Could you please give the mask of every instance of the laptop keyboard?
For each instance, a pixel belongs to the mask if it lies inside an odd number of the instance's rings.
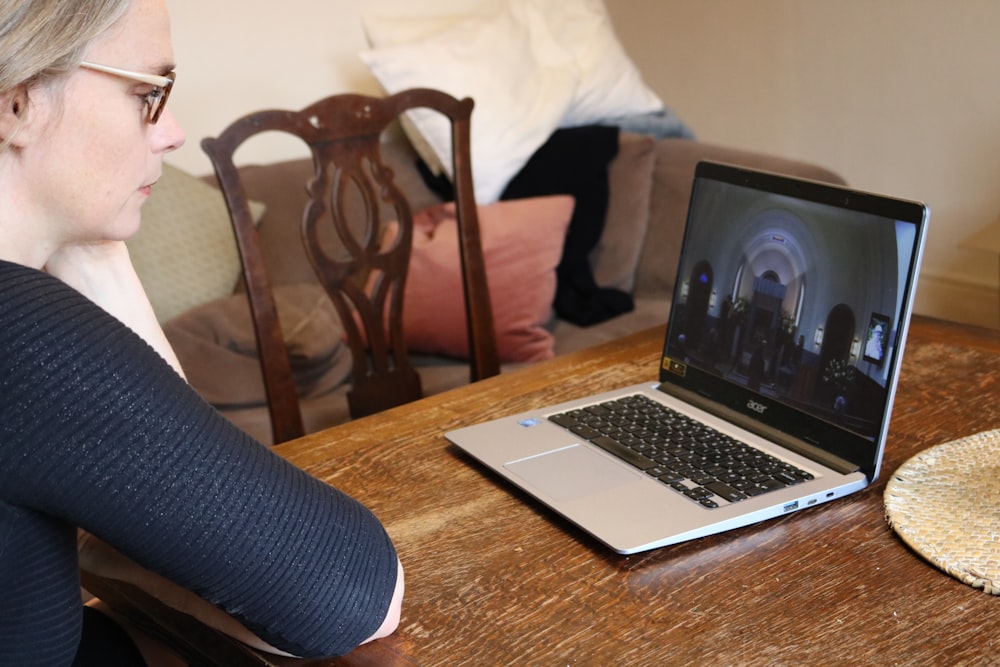
[[[720,500],[732,503],[812,479],[813,475],[737,440],[640,394],[618,399],[550,416],[550,420],[629,463],[708,509],[720,507]]]

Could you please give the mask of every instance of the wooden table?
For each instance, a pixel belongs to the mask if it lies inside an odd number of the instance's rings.
[[[1000,600],[945,575],[909,550],[884,522],[882,493],[886,479],[910,456],[932,445],[1000,426],[1000,332],[915,317],[910,333],[882,473],[877,483],[859,494],[756,526],[630,557],[618,556],[475,465],[446,442],[443,432],[461,425],[650,378],[657,364],[663,330],[653,330],[479,383],[279,446],[281,455],[364,501],[380,516],[397,545],[407,573],[407,594],[399,632],[329,664],[512,665],[820,664],[827,665],[1000,664]]]
[[[939,571],[907,548],[884,522],[882,494],[886,480],[907,458],[929,446],[1000,426],[1000,332],[915,317],[911,330],[881,477],[875,485],[858,494],[759,525],[629,557],[618,556],[465,458],[442,437],[446,429],[651,378],[657,363],[663,330],[652,330],[430,398],[279,446],[279,454],[367,503],[386,524],[406,568],[407,588],[401,627],[392,637],[363,646],[345,658],[311,664],[344,665],[909,665],[1000,664],[1000,601]]]

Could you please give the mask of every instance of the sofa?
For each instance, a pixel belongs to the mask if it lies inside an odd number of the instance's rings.
[[[588,257],[596,283],[630,295],[635,308],[598,323],[582,327],[554,314],[551,303],[555,267],[570,207],[547,206],[560,219],[552,224],[529,221],[505,257],[520,257],[541,243],[540,230],[548,230],[545,246],[556,249],[535,280],[519,267],[505,273],[491,265],[491,248],[485,249],[495,312],[507,312],[509,296],[530,294],[536,301],[533,314],[497,316],[504,372],[613,339],[653,326],[664,326],[669,308],[695,164],[704,158],[842,184],[839,175],[814,164],[681,138],[665,138],[622,132],[608,170],[607,210],[599,241]],[[195,178],[169,166],[144,212],[143,230],[129,243],[133,261],[193,387],[235,424],[263,442],[272,441],[251,323],[227,215],[212,177]],[[346,393],[350,385],[350,364],[335,312],[316,282],[296,233],[311,163],[304,158],[241,167],[258,224],[299,388],[305,425],[308,433],[348,420]],[[384,145],[384,153],[415,212],[441,205],[442,201],[419,170],[416,153],[401,131]],[[450,347],[436,348],[433,343],[410,346],[427,396],[470,382],[467,364]],[[529,202],[500,202],[479,208],[486,243],[489,225],[511,226],[538,213]],[[441,303],[411,303],[407,292],[407,310],[438,312]],[[424,275],[413,281],[433,290],[435,277]],[[506,213],[495,216],[496,208],[506,205]]]

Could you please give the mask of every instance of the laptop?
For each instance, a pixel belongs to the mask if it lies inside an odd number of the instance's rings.
[[[719,163],[702,162],[697,165],[658,374],[651,368],[648,382],[449,431],[445,437],[470,456],[619,553],[630,554],[734,529],[824,503],[863,489],[879,475],[930,211],[924,204]]]

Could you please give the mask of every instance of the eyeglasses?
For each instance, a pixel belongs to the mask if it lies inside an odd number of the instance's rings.
[[[146,121],[150,124],[156,124],[162,113],[177,75],[172,71],[163,76],[140,73],[109,66],[83,61],[79,65],[84,68],[109,74],[119,77],[153,85],[153,89],[144,96],[147,110]]]

